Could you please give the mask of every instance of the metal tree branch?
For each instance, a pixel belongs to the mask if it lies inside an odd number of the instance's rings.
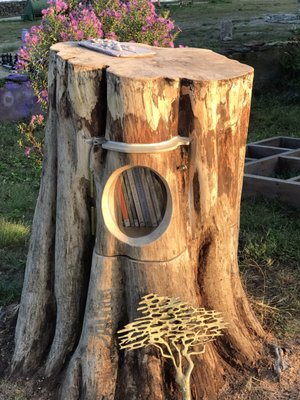
[[[136,319],[132,322],[126,325],[122,330],[118,331],[121,349],[132,350],[147,346],[152,345],[158,348],[162,356],[172,361],[176,372],[175,379],[177,383],[181,386],[184,400],[191,400],[190,379],[194,365],[191,356],[205,353],[205,344],[222,335],[222,329],[226,328],[226,324],[223,320],[220,313],[202,308],[197,309],[177,298],[161,297],[155,294],[150,294],[143,297],[140,303],[138,309],[144,316]],[[187,367],[183,369],[183,357],[186,361]]]

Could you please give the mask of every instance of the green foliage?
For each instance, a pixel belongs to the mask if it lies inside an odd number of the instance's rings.
[[[102,1],[94,0],[92,3],[96,13],[100,18],[104,35],[109,37],[116,38],[120,41],[131,41],[150,44],[160,46],[173,46],[173,42],[178,34],[171,34],[174,28],[173,22],[168,19],[170,13],[164,10],[160,17],[156,11],[154,6],[145,0],[133,0],[129,1],[111,0],[105,3]]]
[[[286,51],[282,55],[280,61],[282,69],[282,79],[281,86],[284,86],[289,89],[290,93],[290,98],[295,98],[299,103],[300,99],[300,49],[298,45]]]
[[[45,124],[43,115],[33,115],[29,123],[22,122],[18,125],[19,131],[23,137],[17,141],[21,148],[24,148],[24,154],[29,158],[33,160],[37,165],[41,165],[43,156],[44,132]]]
[[[280,91],[269,91],[268,93],[264,92],[253,97],[248,138],[248,142],[251,142],[278,135],[300,137],[299,112],[299,103],[290,99],[288,92]]]
[[[300,49],[298,48],[293,50],[287,51],[284,52],[281,59],[281,64],[286,71],[291,73],[295,75],[300,72]]]

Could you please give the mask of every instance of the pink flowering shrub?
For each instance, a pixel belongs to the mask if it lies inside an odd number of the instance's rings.
[[[66,41],[79,40],[103,36],[102,25],[99,19],[96,15],[91,5],[83,6],[82,2],[72,9],[72,5],[60,0],[49,0],[49,8],[43,10],[42,24],[37,27],[33,26],[30,31],[25,37],[24,44],[19,52],[18,70],[26,72],[30,77],[32,86],[43,108],[46,109],[48,99],[47,92],[48,62],[49,50],[52,45],[58,42]]]
[[[29,76],[33,89],[45,111],[47,110],[48,98],[47,86],[48,74],[48,60],[50,47],[57,42],[68,41],[77,41],[94,38],[108,38],[121,41],[131,41],[166,47],[174,47],[174,40],[178,33],[174,31],[174,23],[168,18],[168,14],[162,15],[157,14],[154,6],[150,0],[93,0],[89,3],[85,2],[79,3],[75,0],[48,0],[49,7],[43,11],[42,23],[38,27],[33,26],[30,31],[25,37],[24,43],[19,52],[18,70],[23,71]],[[34,132],[39,132],[42,124],[41,116],[34,116],[29,124],[20,124],[19,129],[24,138],[20,142],[21,146],[25,148],[25,155],[38,161],[42,159],[42,142]]]
[[[47,109],[47,82],[49,49],[54,43],[65,41],[80,40],[105,37],[121,41],[132,41],[166,47],[173,47],[174,38],[178,34],[174,30],[174,25],[167,15],[161,16],[157,14],[154,6],[150,0],[93,0],[89,3],[78,3],[73,0],[48,0],[49,8],[43,10],[43,16],[41,25],[32,27],[30,32],[26,34],[24,44],[19,52],[18,69],[27,73],[31,79],[33,88],[42,106]]]
[[[109,1],[109,8],[105,8],[103,2],[94,0],[94,9],[99,16],[106,36],[121,41],[131,41],[164,47],[174,47],[173,43],[175,38],[173,22],[167,18],[168,14],[161,16],[158,15],[152,2],[145,0],[133,0],[129,1],[113,0]]]
[[[44,139],[43,130],[45,126],[44,117],[43,115],[33,115],[29,123],[20,123],[18,126],[19,131],[23,137],[18,141],[20,147],[24,148],[24,155],[29,158],[33,159],[35,163],[40,164],[43,156],[43,141]]]

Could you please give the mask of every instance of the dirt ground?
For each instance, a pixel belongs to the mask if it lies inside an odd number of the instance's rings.
[[[12,304],[6,307],[0,307],[0,400],[54,400],[55,398],[53,389],[51,390],[52,383],[38,377],[22,379],[13,379],[9,377],[9,367],[14,345],[14,334],[19,304]]]
[[[275,357],[271,356],[269,364],[263,365],[255,376],[248,375],[242,376],[233,383],[228,383],[227,387],[223,389],[222,393],[218,396],[218,400],[300,400],[300,334],[293,341],[292,345],[288,343],[280,344],[283,348],[283,360],[285,368],[279,378],[274,372],[274,365]],[[55,400],[57,397],[55,393],[55,383],[46,381],[40,377],[35,377],[23,379],[13,379],[9,377],[9,365],[13,349],[14,337],[14,332],[18,308],[18,304],[13,304],[9,306],[0,308],[0,400]],[[271,344],[270,353],[274,353],[274,349]]]
[[[235,383],[229,386],[225,392],[219,396],[218,400],[300,400],[300,381],[299,377],[300,373],[300,335],[295,342],[291,346],[287,345],[284,356],[285,368],[278,377],[274,372],[274,363],[272,362],[264,367],[258,374],[257,376],[246,376]]]

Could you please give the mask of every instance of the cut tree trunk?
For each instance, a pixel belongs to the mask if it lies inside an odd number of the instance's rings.
[[[237,258],[241,190],[253,75],[252,68],[207,50],[151,48],[157,53],[153,57],[120,59],[83,49],[73,43],[53,45],[50,58],[49,101],[49,118],[46,133],[46,151],[41,188],[35,215],[16,334],[13,371],[26,374],[42,367],[47,376],[63,375],[58,398],[64,400],[88,399],[125,400],[143,399],[154,400],[165,399],[179,400],[183,397],[175,381],[175,373],[153,348],[124,352],[118,349],[116,331],[137,316],[137,305],[143,295],[151,293],[179,298],[197,307],[202,306],[220,311],[229,325],[224,337],[209,346],[203,357],[195,357],[192,378],[192,399],[215,398],[228,373],[254,366],[261,356],[264,333],[251,310],[240,280]],[[165,214],[159,226],[149,234],[133,237],[116,224],[116,181],[122,172],[136,166],[149,168],[159,176],[165,187]],[[105,136],[106,140],[131,144],[156,144],[178,136],[190,138],[190,143],[165,152],[127,153],[105,149],[93,138]],[[97,222],[95,240],[91,234],[89,168],[94,172]]]

